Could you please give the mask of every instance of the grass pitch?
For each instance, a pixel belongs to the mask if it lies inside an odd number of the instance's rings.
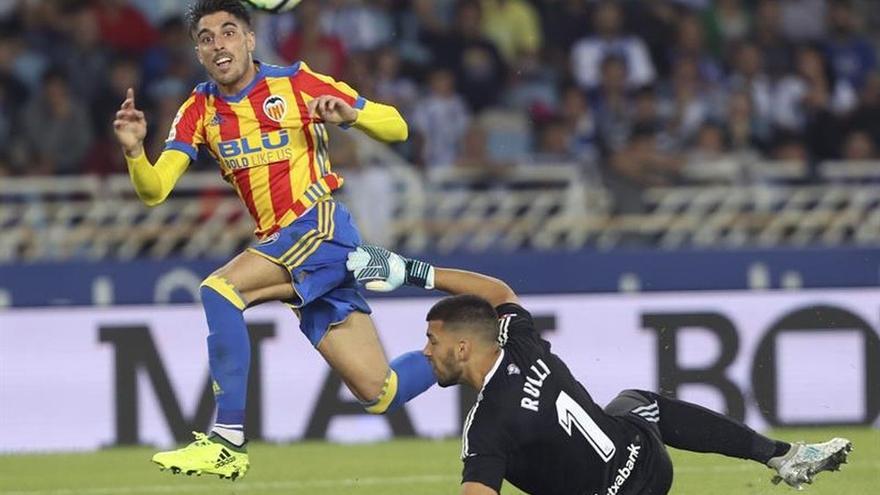
[[[338,445],[323,443],[302,443],[287,445],[256,444],[250,447],[252,467],[246,478],[233,483],[210,476],[189,477],[161,472],[149,461],[153,451],[147,448],[121,448],[86,454],[0,456],[0,493],[7,495],[48,495],[229,494],[342,494],[425,495],[458,493],[461,465],[458,456],[460,448],[458,441],[401,440],[387,443],[362,445]],[[757,464],[718,456],[672,451],[676,479],[671,493],[678,495],[752,495],[797,493],[785,485],[775,486],[770,483],[771,470]],[[880,429],[806,429],[775,431],[773,436],[788,440],[823,441],[833,436],[845,436],[853,441],[855,448],[848,463],[837,473],[822,473],[804,493],[811,495],[880,494]],[[503,494],[522,493],[505,484]]]

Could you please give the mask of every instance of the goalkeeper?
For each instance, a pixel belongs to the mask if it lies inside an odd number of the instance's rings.
[[[422,261],[407,259],[377,246],[362,246],[348,256],[348,268],[370,290],[391,291],[405,284],[438,289],[452,295],[436,303],[427,314],[427,342],[422,352],[430,361],[441,387],[464,384],[480,391],[477,399],[463,425],[461,458],[464,464],[461,493],[465,495],[498,495],[504,479],[529,494],[662,495],[668,493],[672,483],[673,468],[665,446],[697,452],[715,453],[762,463],[774,471],[773,481],[799,488],[821,471],[837,470],[851,450],[851,442],[839,437],[820,444],[791,444],[762,436],[740,422],[697,405],[642,390],[625,390],[603,408],[596,404],[585,387],[572,376],[564,361],[550,351],[550,344],[539,337],[529,312],[519,304],[517,296],[505,282],[473,272],[433,267]]]

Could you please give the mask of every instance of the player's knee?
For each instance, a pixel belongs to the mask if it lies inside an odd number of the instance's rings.
[[[207,290],[218,295],[240,310],[246,309],[247,304],[244,298],[236,288],[225,278],[215,275],[211,275],[202,281],[200,288],[200,292],[204,302]]]
[[[389,372],[385,379],[380,391],[373,400],[363,403],[365,411],[371,414],[385,414],[394,411],[397,407],[397,401],[395,401],[398,390],[398,379],[397,374],[393,369],[389,369]]]

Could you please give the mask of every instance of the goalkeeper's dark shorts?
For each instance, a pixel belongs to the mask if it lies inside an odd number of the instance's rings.
[[[668,493],[672,485],[673,473],[672,463],[662,439],[662,435],[658,424],[662,413],[656,401],[644,392],[637,390],[624,390],[603,409],[606,413],[630,424],[636,427],[645,438],[648,448],[644,461],[651,466],[648,477],[643,482],[639,495],[664,495]]]
[[[361,238],[349,212],[343,204],[333,199],[327,199],[318,202],[307,212],[298,218],[291,224],[248,248],[248,250],[282,266],[290,272],[295,295],[293,299],[286,302],[300,313],[300,328],[314,347],[318,345],[331,326],[342,322],[354,311],[370,314],[370,307],[360,293],[354,276],[346,269],[347,255],[361,243]]]

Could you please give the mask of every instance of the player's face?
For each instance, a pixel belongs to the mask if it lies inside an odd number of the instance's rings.
[[[462,365],[456,354],[456,348],[459,340],[452,333],[442,330],[442,322],[436,321],[430,321],[427,333],[428,341],[422,353],[429,359],[438,381],[438,386],[447,387],[459,384],[462,376]]]
[[[200,19],[196,31],[196,50],[199,61],[206,69],[211,78],[221,85],[227,87],[244,86],[250,81],[242,81],[250,72],[253,62],[252,54],[255,47],[255,39],[254,34],[241,20],[223,10],[205,16]]]

